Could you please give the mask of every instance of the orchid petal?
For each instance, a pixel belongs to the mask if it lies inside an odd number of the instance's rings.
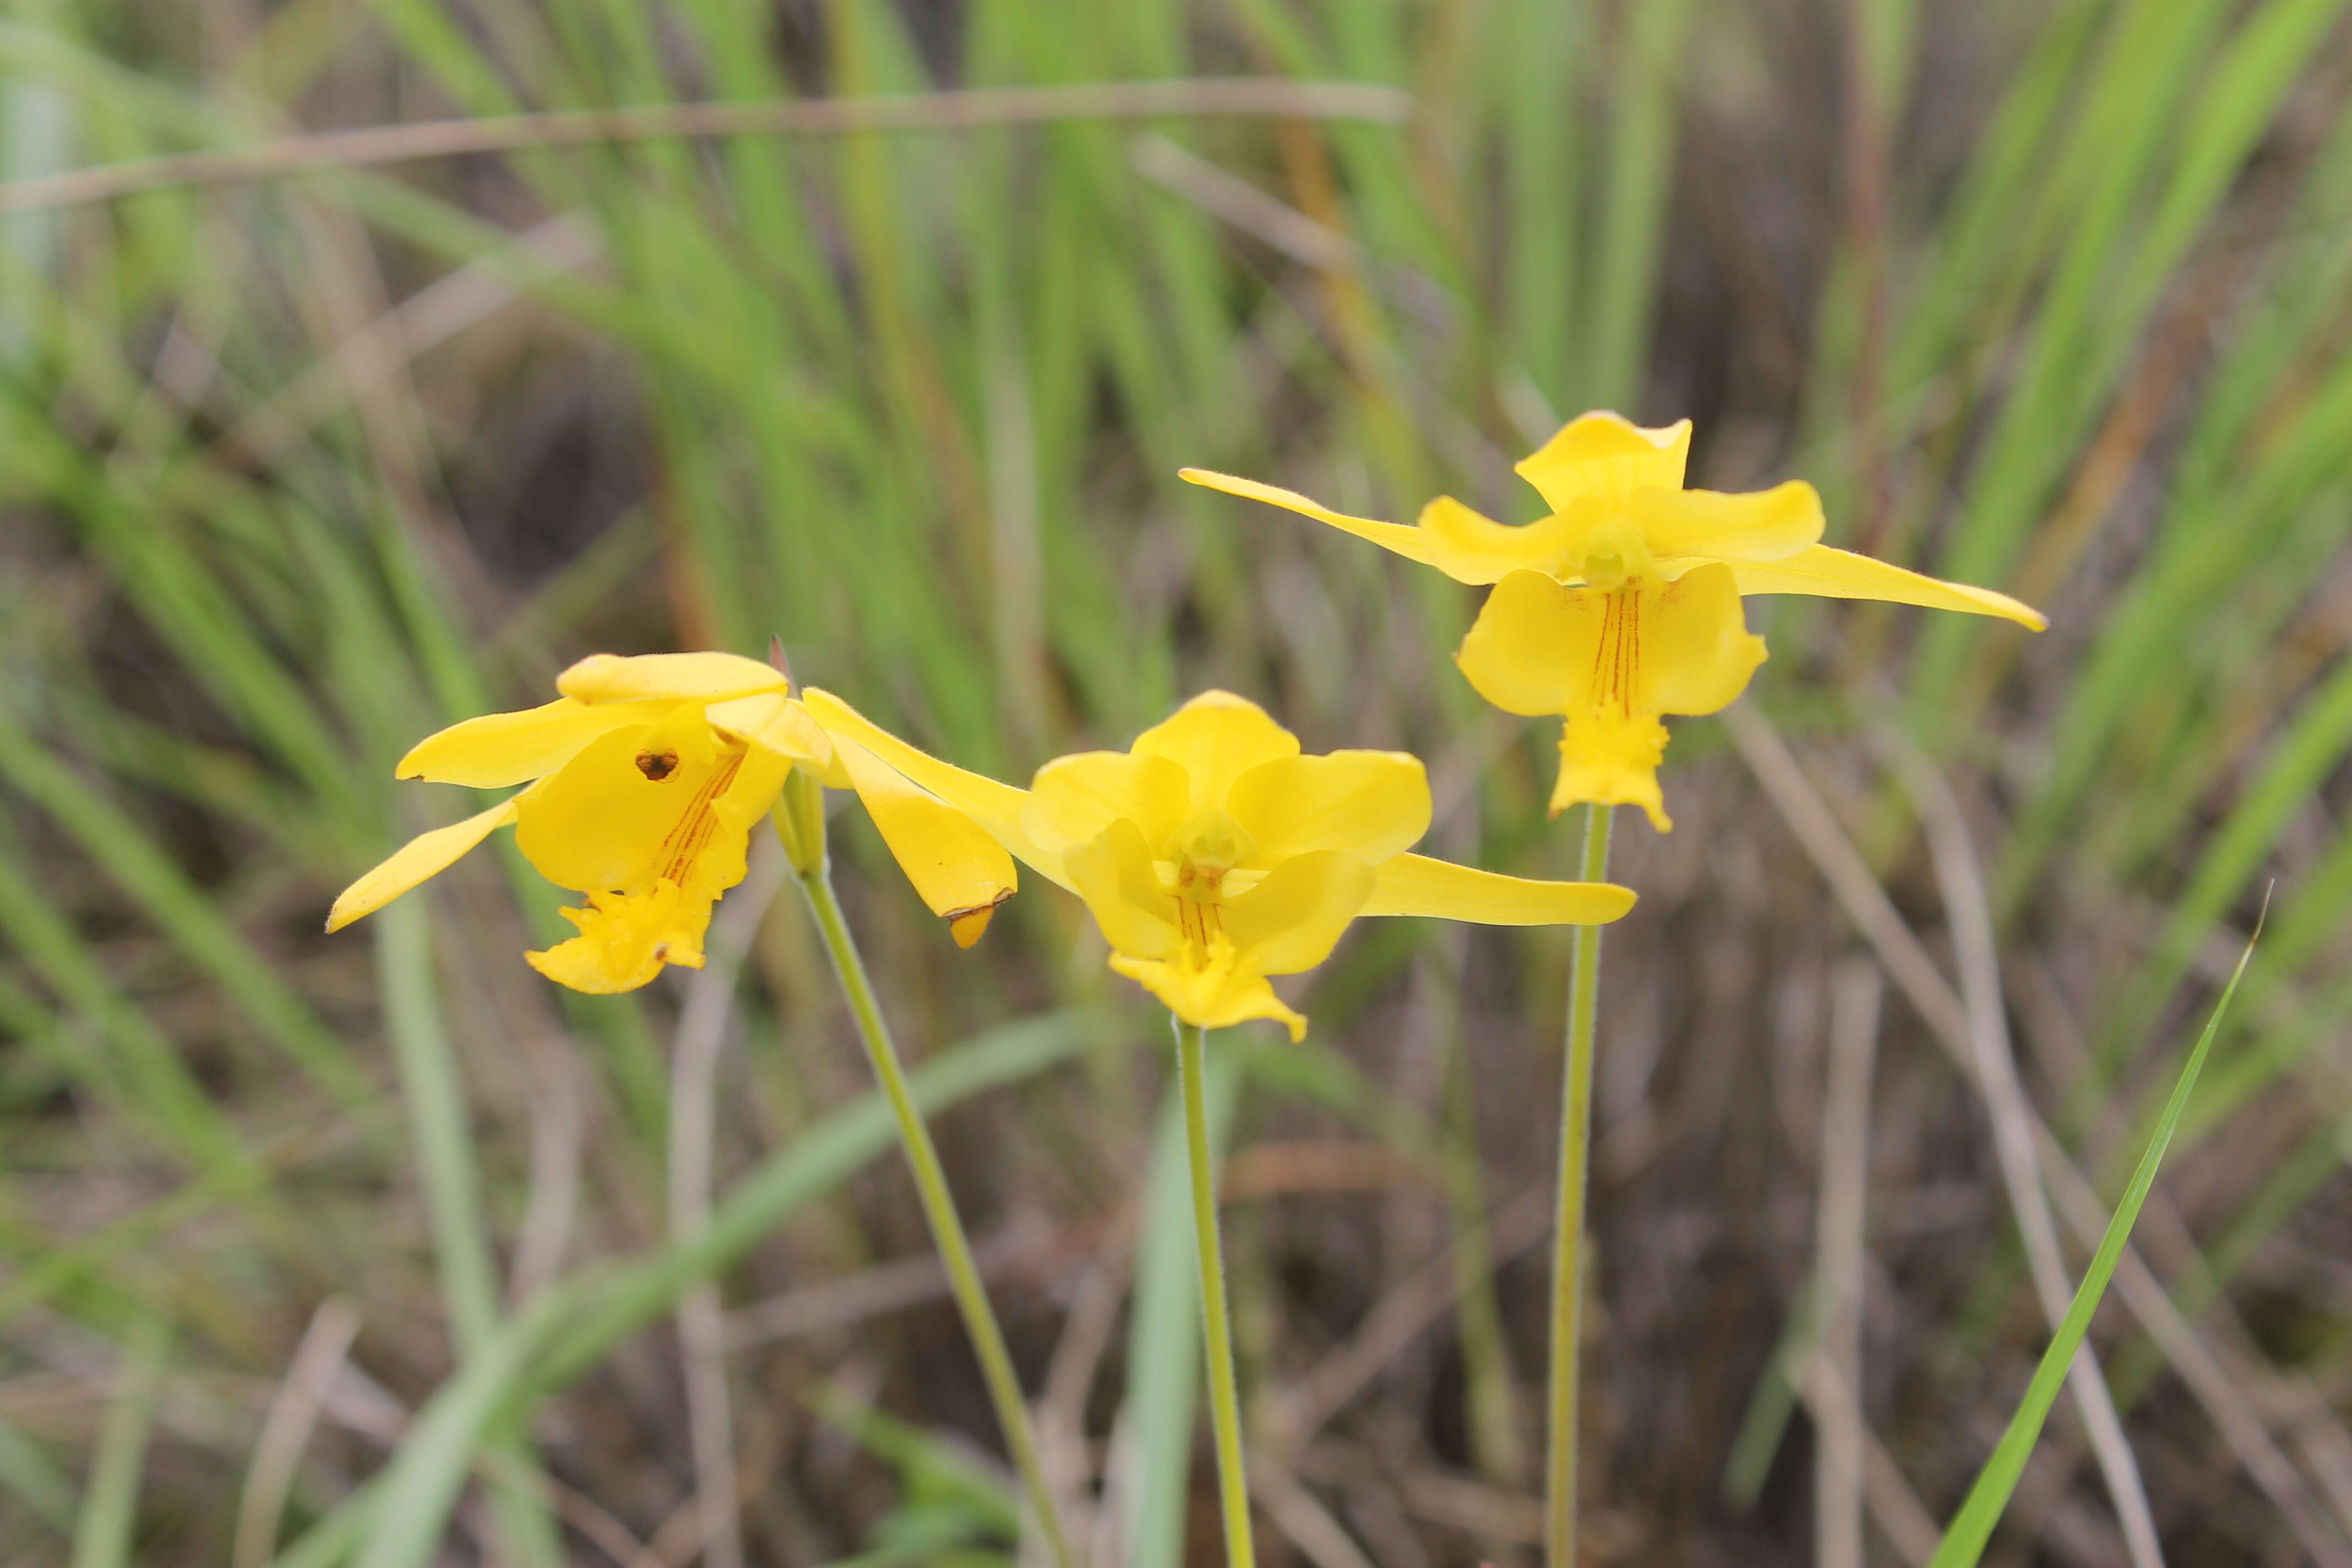
[[[1786,560],[1755,563],[1735,563],[1733,569],[1742,595],[1794,594],[1832,598],[1884,601],[2006,618],[2037,632],[2047,627],[2047,616],[2011,597],[1995,591],[1939,580],[1860,554],[1817,544]]]
[[[1014,895],[1018,879],[1011,855],[969,816],[921,789],[856,741],[843,737],[836,742],[835,754],[892,855],[930,911],[948,921],[958,945],[971,947],[985,930],[995,908]]]
[[[1340,850],[1374,864],[1410,847],[1427,831],[1433,807],[1425,771],[1420,760],[1403,752],[1343,751],[1323,755],[1280,758],[1259,764],[1239,776],[1229,794],[1226,809],[1255,845],[1252,865],[1272,867],[1293,856],[1321,850]]]
[[[1513,527],[1488,519],[1450,497],[1439,497],[1424,507],[1414,527],[1351,516],[1330,510],[1297,492],[1257,481],[1199,468],[1184,468],[1179,476],[1192,483],[1290,510],[1354,534],[1469,584],[1493,584],[1510,572],[1537,565],[1558,556],[1570,530],[1563,521],[1552,517],[1525,527]]]
[[[414,746],[396,764],[395,777],[484,788],[509,787],[553,773],[596,738],[615,729],[656,722],[676,708],[671,700],[649,700],[591,705],[568,697],[532,709],[479,716],[443,729]]]
[[[449,867],[485,839],[491,831],[516,821],[518,796],[455,824],[421,833],[344,889],[332,905],[324,929],[330,933],[340,931]]]
[[[1299,754],[1297,737],[1282,728],[1255,703],[1226,691],[1213,689],[1192,698],[1168,720],[1140,734],[1129,749],[1134,755],[1164,757],[1185,770],[1190,784],[1189,813],[1223,807],[1235,780],[1262,763]]]
[[[1029,792],[949,764],[899,740],[830,693],[812,687],[803,693],[807,709],[838,742],[844,737],[856,741],[917,784],[971,818],[1020,860],[1063,887],[1072,886],[1062,867],[1063,846],[1039,844],[1023,826]]]
[[[1311,968],[1327,958],[1345,929],[1362,908],[1373,889],[1376,873],[1360,859],[1337,851],[1322,850],[1291,856],[1274,867],[1254,889],[1223,903],[1217,915],[1243,968],[1264,974],[1297,973]]]
[[[831,739],[801,703],[778,690],[712,702],[704,710],[707,720],[722,733],[793,762],[805,763],[829,787],[850,788],[849,778],[835,762]]]
[[[1071,885],[1087,904],[1114,952],[1149,959],[1166,959],[1177,954],[1184,945],[1184,936],[1173,916],[1180,905],[1160,880],[1150,850],[1135,823],[1122,817],[1110,823],[1097,837],[1067,852],[1066,865]]]
[[[1639,654],[1644,700],[1654,711],[1665,714],[1699,715],[1718,711],[1738,697],[1768,654],[1763,639],[1748,632],[1732,566],[1712,563],[1693,570],[1670,584],[1643,606]]]
[[[723,652],[704,651],[626,657],[596,653],[575,663],[558,675],[557,689],[563,695],[584,702],[600,703],[648,699],[706,702],[761,691],[788,689],[789,681],[782,672],[761,661]]]
[[[1109,957],[1110,969],[1140,984],[1177,1016],[1202,1028],[1222,1028],[1260,1019],[1284,1023],[1294,1044],[1303,1039],[1308,1024],[1305,1016],[1284,1005],[1263,976],[1221,965],[1202,969],[1160,960],[1140,959],[1115,952]]]
[[[690,880],[689,868],[712,831],[709,805],[732,781],[745,753],[720,746],[698,708],[678,707],[661,724],[614,731],[600,737],[522,798],[518,823],[518,846],[535,868],[557,886],[581,892],[648,892],[663,876],[686,886]]]
[[[1636,493],[1634,509],[1644,540],[1655,559],[1664,563],[1678,558],[1735,562],[1772,562],[1790,556],[1818,542],[1826,525],[1821,498],[1811,484],[1793,479],[1764,491],[1735,494],[1699,489],[1647,489]]]
[[[605,995],[635,990],[652,981],[668,964],[700,970],[705,963],[703,946],[715,895],[663,879],[648,891],[627,894],[591,892],[587,908],[565,907],[557,911],[577,927],[578,934],[547,950],[526,952],[526,962],[546,977],[580,993]]]
[[[1606,924],[1622,917],[1636,902],[1633,890],[1612,883],[1536,880],[1503,875],[1408,853],[1379,864],[1373,889],[1360,913],[1364,916],[1422,916],[1496,925]]]
[[[1692,428],[1687,418],[1659,429],[1642,428],[1614,413],[1594,410],[1570,421],[1537,451],[1515,465],[1515,471],[1537,488],[1555,513],[1565,512],[1577,500],[1589,497],[1622,507],[1639,489],[1680,489],[1683,484]]]
[[[1047,763],[1036,775],[1022,818],[1024,829],[1039,845],[1069,847],[1093,840],[1115,819],[1134,821],[1148,846],[1163,846],[1181,825],[1189,810],[1190,783],[1184,767],[1165,756],[1095,751],[1065,756]]]
[[[1455,660],[1475,689],[1494,706],[1521,716],[1563,714],[1585,702],[1593,685],[1596,658],[1604,628],[1608,595],[1591,588],[1565,586],[1538,572],[1522,572],[1505,578],[1490,595],[1457,653]]]

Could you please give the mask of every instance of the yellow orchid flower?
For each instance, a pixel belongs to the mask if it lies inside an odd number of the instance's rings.
[[[1684,489],[1691,422],[1649,430],[1606,411],[1577,417],[1516,468],[1552,508],[1549,515],[1525,526],[1503,525],[1445,496],[1429,502],[1413,527],[1349,516],[1287,489],[1203,469],[1181,469],[1187,481],[1301,512],[1469,584],[1496,585],[1456,658],[1470,683],[1494,705],[1522,716],[1562,715],[1561,770],[1550,805],[1555,816],[1574,801],[1640,805],[1659,832],[1670,829],[1655,773],[1667,740],[1663,716],[1715,713],[1737,698],[1766,655],[1763,641],[1747,632],[1739,603],[1743,595],[1784,594],[1887,601],[2003,617],[2039,631],[2046,618],[2007,595],[1936,579],[1820,542],[1825,521],[1819,495],[1809,483],[1792,480],[1759,493],[1733,494]]]
[[[812,688],[804,696],[811,713],[842,747],[855,743],[964,815],[1018,858],[1084,900],[1113,950],[1110,966],[1144,985],[1181,1020],[1208,1028],[1260,1017],[1280,1021],[1299,1039],[1307,1021],[1276,997],[1265,977],[1309,970],[1329,953],[1348,923],[1360,915],[1424,915],[1498,924],[1597,924],[1615,921],[1633,905],[1633,893],[1613,884],[1529,881],[1404,853],[1427,829],[1433,806],[1422,763],[1408,754],[1359,750],[1304,756],[1297,738],[1248,700],[1215,689],[1196,697],[1123,752],[1087,752],[1047,763],[1026,791],[953,767],[891,736],[831,694]]]
[[[427,737],[399,762],[396,776],[488,789],[528,784],[519,794],[466,821],[422,834],[346,889],[331,908],[326,930],[339,931],[446,868],[502,826],[515,826],[519,849],[550,882],[586,896],[587,905],[562,910],[579,934],[527,960],[544,975],[578,991],[607,994],[642,987],[669,963],[698,969],[712,904],[745,876],[750,831],[775,805],[792,768],[803,765],[824,784],[856,789],[920,895],[968,946],[1014,885],[1011,858],[964,817],[913,788],[853,741],[837,746],[790,692],[788,678],[769,665],[729,653],[702,652],[625,658],[595,654],[558,677],[559,700],[532,710],[473,718]]]

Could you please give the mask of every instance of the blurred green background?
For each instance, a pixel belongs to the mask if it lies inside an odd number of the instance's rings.
[[[2048,1331],[2021,1233],[2079,1271],[2194,1024],[2274,879],[2264,945],[2095,1339],[2129,1447],[2118,1463],[2063,1404],[1993,1549],[1996,1561],[2151,1566],[2116,1500],[2137,1494],[2173,1563],[2352,1563],[2352,1086],[2347,750],[2352,748],[2352,38],[2341,0],[15,0],[0,30],[0,1561],[33,1563],[1000,1563],[1015,1558],[1016,1505],[981,1386],[808,921],[769,852],[720,909],[709,968],[619,999],[571,996],[523,967],[564,898],[502,850],[332,940],[317,933],[331,893],[409,833],[478,808],[457,789],[393,784],[392,760],[444,721],[536,701],[581,653],[785,645],[795,670],[961,763],[1017,780],[1057,752],[1125,742],[1205,685],[1263,700],[1314,749],[1407,746],[1431,763],[1437,852],[1530,875],[1566,872],[1570,826],[1545,820],[1557,732],[1485,710],[1447,663],[1476,595],[1324,529],[1176,482],[1185,462],[1265,477],[1358,512],[1405,518],[1440,489],[1517,521],[1538,509],[1507,464],[1587,406],[1696,423],[1695,483],[1816,482],[1838,542],[2028,597],[2053,617],[2046,636],[1880,606],[1753,602],[1773,655],[1740,711],[1676,726],[1666,837],[1626,816],[1613,868],[1644,900],[1607,939],[1586,1444],[1589,1558],[1643,1563],[1916,1563],[2012,1407]],[[1227,1218],[1267,1561],[1343,1568],[1528,1563],[1566,936],[1367,921],[1303,991],[1307,1045],[1253,1029],[1223,1042]],[[1113,976],[1075,901],[1037,883],[959,954],[849,811],[835,837],[854,923],[911,1055],[1091,1562],[1149,1568],[1221,1561],[1193,1413],[1195,1305],[1161,1105],[1166,1028]],[[500,116],[1230,77],[1265,79],[1254,113],[1174,112],[1139,92],[899,104],[931,129],[661,136],[662,126]],[[341,129],[497,119],[470,138],[306,142]],[[2022,1097],[1954,1064],[2013,1047]]]

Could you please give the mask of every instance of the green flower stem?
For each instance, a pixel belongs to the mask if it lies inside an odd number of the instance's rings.
[[[1031,1506],[1058,1568],[1076,1568],[1076,1562],[1061,1525],[1042,1465],[1029,1412],[999,1323],[993,1313],[934,1144],[908,1087],[906,1075],[833,888],[826,860],[820,851],[804,870],[796,863],[796,874],[845,993],[870,1063],[892,1110],[925,1214],[993,1403],[1008,1447],[1028,1491]]]
[[[1576,1562],[1578,1426],[1584,1239],[1591,1126],[1591,1094],[1601,931],[1597,925],[1575,928],[1571,958],[1549,1343],[1549,1392],[1546,1468],[1546,1561],[1549,1568],[1572,1568]],[[1588,804],[1579,879],[1605,881],[1613,806]]]
[[[1178,1018],[1174,1021],[1186,1129],[1204,1327],[1205,1356],[1211,1396],[1228,1568],[1255,1568],[1237,1384],[1219,1233],[1213,1159],[1203,1090],[1203,1029]]]

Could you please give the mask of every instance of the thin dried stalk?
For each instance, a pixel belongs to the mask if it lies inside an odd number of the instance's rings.
[[[1276,78],[1213,78],[776,101],[719,102],[553,111],[374,126],[290,137],[249,147],[196,152],[69,171],[0,184],[0,215],[84,205],[163,188],[252,180],[320,170],[343,170],[446,157],[561,146],[745,135],[834,135],[887,131],[938,131],[1074,120],[1147,119],[1172,115],[1265,117],[1396,123],[1411,112],[1412,98],[1398,89],[1374,84],[1296,81]]]

